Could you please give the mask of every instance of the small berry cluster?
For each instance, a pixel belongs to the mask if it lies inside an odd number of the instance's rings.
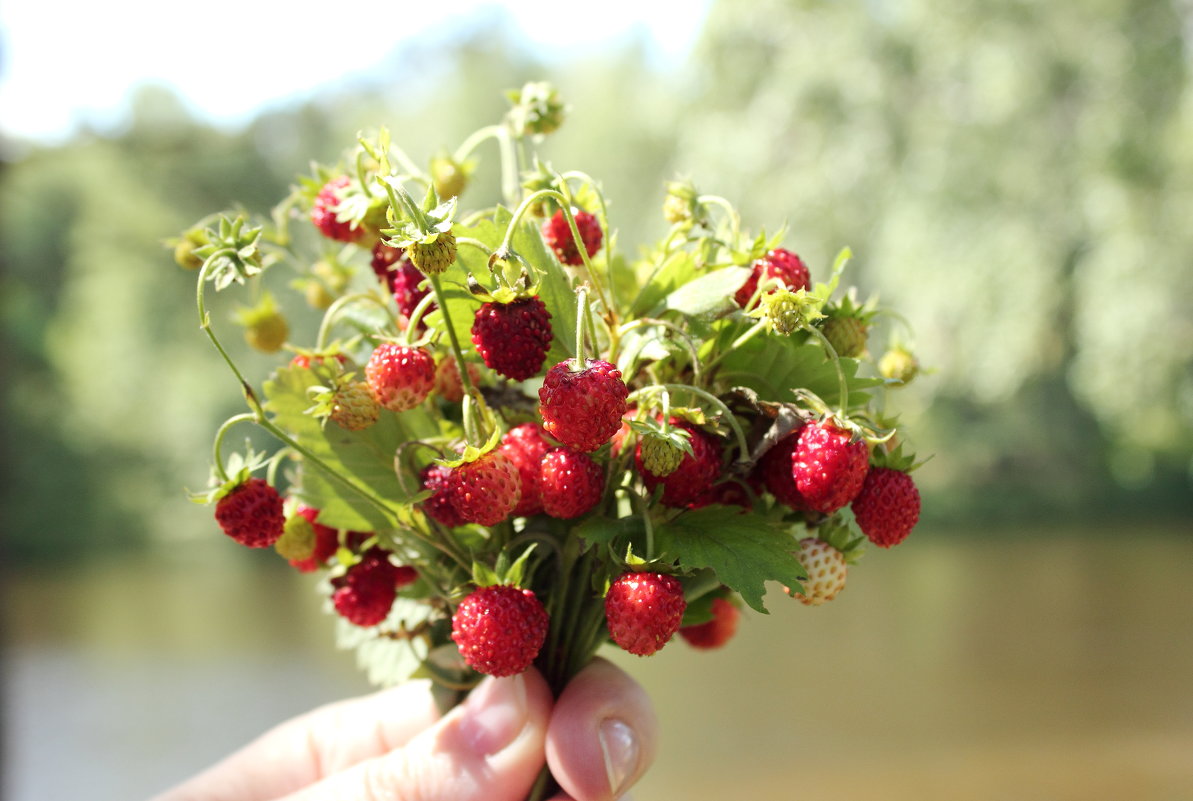
[[[304,258],[241,218],[184,233],[186,265],[200,264],[200,287],[257,281],[267,265],[284,260],[302,275],[293,284],[324,316],[312,348],[298,349],[272,297],[241,315],[254,348],[294,353],[258,390],[243,382],[250,411],[222,426],[216,440],[215,516],[228,537],[253,549],[272,546],[300,572],[323,572],[329,607],[343,619],[365,662],[412,664],[456,687],[484,675],[509,676],[537,665],[558,690],[607,641],[634,655],[653,655],[678,634],[695,649],[716,649],[733,638],[745,605],[763,613],[766,582],[786,586],[790,596],[811,607],[837,598],[866,541],[885,549],[905,541],[919,520],[920,500],[904,433],[881,416],[876,398],[913,380],[919,367],[905,343],[894,341],[879,359],[869,355],[880,321],[876,304],[837,291],[847,253],[816,283],[809,265],[778,238],[746,236],[729,201],[704,195],[688,182],[670,182],[663,212],[670,229],[637,263],[615,253],[599,185],[579,172],[559,173],[536,159],[522,187],[494,205],[459,214],[475,164],[468,148],[419,168],[383,134],[359,142],[342,167],[318,169],[280,209],[306,219],[295,241],[337,242],[337,260]],[[560,124],[564,108],[546,84],[528,84],[514,101],[501,133],[528,148]],[[220,456],[226,430],[243,420],[262,426],[284,444],[273,456]],[[414,661],[378,656],[379,646],[412,649]],[[202,307],[203,330],[219,345]],[[408,192],[426,187],[421,204]]]

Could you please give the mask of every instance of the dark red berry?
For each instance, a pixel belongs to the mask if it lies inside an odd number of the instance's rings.
[[[541,649],[547,635],[549,620],[546,610],[532,591],[508,585],[497,585],[476,589],[461,602],[452,618],[452,637],[466,663],[478,672],[500,677],[516,675],[529,668]]]
[[[511,514],[517,517],[525,517],[541,513],[543,509],[542,497],[539,489],[541,465],[543,457],[552,446],[544,439],[542,428],[532,423],[525,423],[514,427],[505,434],[499,449],[516,466],[521,482],[521,498]]]
[[[509,303],[486,302],[477,310],[471,330],[472,340],[486,365],[501,375],[514,380],[522,381],[538,374],[541,370],[552,340],[551,316],[542,300],[537,296],[514,300]]]
[[[539,391],[540,411],[547,432],[562,443],[582,452],[591,452],[608,442],[622,426],[622,417],[627,408],[628,389],[622,380],[620,371],[611,363],[589,359],[582,370],[572,370],[572,360],[561,361],[549,370]]]
[[[761,457],[755,471],[769,492],[780,502],[797,511],[806,511],[810,509],[806,500],[797,488],[792,468],[793,455],[798,439],[800,428],[780,440]]]
[[[798,255],[785,249],[779,248],[771,251],[753,263],[751,274],[735,294],[734,299],[739,306],[745,308],[757,290],[763,276],[776,279],[789,290],[794,291],[801,289],[811,290],[810,272]]]
[[[679,629],[686,606],[682,585],[676,578],[663,573],[624,573],[611,584],[605,599],[606,620],[611,638],[624,650],[639,656],[650,655],[661,649]]]
[[[812,510],[830,514],[850,503],[859,492],[869,467],[869,449],[864,441],[852,441],[852,433],[827,421],[806,424],[801,430],[792,459],[792,469],[797,488]]]
[[[604,471],[586,454],[564,447],[550,449],[541,459],[540,488],[543,510],[549,516],[560,519],[572,519],[587,513],[598,504],[604,492],[605,482]]]
[[[388,616],[396,597],[399,581],[409,583],[416,575],[409,567],[403,572],[389,561],[388,553],[379,548],[373,548],[363,555],[360,562],[350,567],[345,574],[332,580],[334,591],[332,597],[334,607],[341,616],[358,626],[374,626],[384,621]]]
[[[424,467],[420,474],[422,489],[432,490],[432,495],[422,502],[421,508],[427,515],[441,524],[450,528],[462,525],[466,522],[455,509],[452,503],[450,490],[452,470],[442,465],[432,463]]]
[[[449,481],[449,496],[453,507],[465,521],[488,526],[495,525],[509,517],[517,505],[521,492],[521,479],[515,465],[499,450],[493,450],[473,461],[453,468]]]
[[[881,547],[888,548],[900,543],[908,536],[918,521],[921,508],[920,495],[912,477],[906,472],[889,468],[876,468],[869,469],[860,490],[851,505],[858,526],[871,542]]]
[[[583,264],[583,259],[572,235],[570,227],[561,208],[550,218],[543,223],[542,234],[547,244],[555,253],[560,262],[567,265],[577,266]],[[582,210],[574,210],[573,215],[588,256],[592,257],[600,248],[604,236],[598,220],[594,215]]]
[[[713,649],[721,647],[735,634],[740,617],[740,610],[726,599],[718,597],[713,600],[711,605],[712,619],[704,623],[680,628],[679,633],[692,646],[702,649]]]
[[[276,490],[261,478],[250,478],[217,501],[215,516],[224,533],[242,545],[253,548],[271,547],[283,533],[285,522],[282,499]]]
[[[334,240],[350,243],[358,241],[365,235],[365,228],[348,220],[337,220],[337,208],[343,198],[344,191],[350,183],[350,177],[342,176],[326,182],[314,200],[311,213],[311,220],[323,235]]]

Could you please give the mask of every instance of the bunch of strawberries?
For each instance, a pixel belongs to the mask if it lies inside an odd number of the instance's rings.
[[[214,488],[203,495],[226,535],[249,548],[273,547],[302,572],[322,571],[331,607],[359,634],[352,641],[381,643],[414,655],[396,681],[415,672],[464,690],[485,674],[508,677],[537,664],[558,691],[607,640],[633,654],[652,655],[679,633],[696,648],[718,648],[734,635],[743,603],[761,612],[768,582],[809,606],[836,598],[866,539],[885,549],[904,541],[919,519],[920,501],[900,432],[881,411],[886,393],[912,380],[919,368],[907,345],[894,341],[876,358],[868,345],[883,309],[838,290],[848,251],[815,283],[807,264],[776,237],[745,235],[734,206],[681,180],[666,185],[663,237],[634,260],[615,252],[601,187],[583,172],[558,172],[532,155],[534,145],[561,124],[565,109],[547,84],[530,84],[512,93],[509,115],[421,168],[381,132],[360,139],[342,164],[304,179],[264,224],[230,215],[203,221],[174,242],[179,264],[200,269],[198,303],[202,327],[240,381],[249,410],[225,423],[216,436]],[[250,345],[289,357],[258,389],[243,375],[214,332],[203,298],[209,281],[218,289],[249,283],[259,300],[240,315]],[[325,314],[313,346],[299,347],[260,274],[293,269],[290,284]],[[503,201],[461,212],[479,146],[493,139],[501,155]],[[273,454],[221,455],[225,434],[240,422],[264,428],[280,443]]]

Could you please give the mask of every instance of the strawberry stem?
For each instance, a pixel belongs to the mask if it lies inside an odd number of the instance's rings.
[[[840,364],[840,359],[835,349],[818,327],[808,324],[803,327],[817,338],[825,349],[833,364],[837,375],[839,392],[839,408],[841,416],[845,416],[848,408],[848,385]]]
[[[223,423],[217,431],[213,445],[213,459],[215,472],[223,484],[231,480],[224,467],[222,456],[222,443],[228,431],[237,424],[244,422],[255,422],[256,418],[254,413],[241,413],[230,418]]]
[[[588,285],[583,285],[576,289],[577,299],[576,322],[575,357],[573,363],[573,371],[579,371],[584,369],[586,348],[585,341],[589,307],[587,300]]]
[[[484,402],[471,380],[455,328],[451,318],[439,275],[428,276],[435,299],[443,316],[444,323],[466,397],[473,398],[473,403],[464,405],[466,424],[470,421],[475,435],[482,438],[483,430],[480,424],[482,416],[477,405],[483,406]],[[479,447],[484,440],[469,440],[469,444]]]

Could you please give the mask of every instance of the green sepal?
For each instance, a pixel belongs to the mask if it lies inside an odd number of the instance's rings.
[[[501,440],[503,432],[495,426],[486,443],[479,447],[467,444],[462,454],[456,459],[439,458],[434,460],[437,464],[454,469],[468,463],[474,462],[497,448]]]
[[[265,259],[259,245],[263,228],[259,226],[246,228],[248,220],[242,213],[233,219],[221,214],[217,229],[208,228],[205,232],[207,243],[193,250],[194,257],[203,259],[205,263],[215,257],[206,277],[218,292],[234,283],[244,284],[247,279],[261,273],[266,267]]]
[[[822,523],[810,533],[827,543],[843,554],[848,564],[855,564],[861,559],[865,552],[864,544],[867,540],[864,536],[856,533],[840,515],[835,515]]]

